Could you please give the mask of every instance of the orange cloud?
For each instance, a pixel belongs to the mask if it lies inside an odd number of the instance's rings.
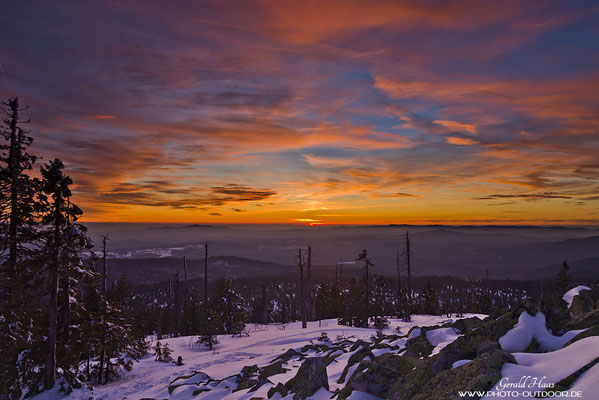
[[[467,138],[448,136],[450,137],[446,137],[447,142],[454,145],[467,146],[473,145],[477,143],[473,140]]]
[[[85,117],[87,119],[103,120],[110,119],[116,119],[116,116],[114,115],[90,115]]]

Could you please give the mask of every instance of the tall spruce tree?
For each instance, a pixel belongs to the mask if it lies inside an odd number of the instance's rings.
[[[86,312],[79,301],[77,292],[80,280],[91,272],[81,258],[81,251],[91,249],[91,243],[85,232],[86,228],[76,222],[82,211],[70,201],[72,179],[63,173],[64,164],[56,158],[45,165],[41,169],[43,195],[41,201],[45,211],[42,216],[44,245],[41,256],[46,262],[49,298],[48,305],[48,331],[46,345],[46,355],[44,385],[46,389],[53,387],[57,377],[57,371],[61,371],[61,378],[70,385],[78,385],[76,376],[79,360],[75,347],[81,347],[80,325],[85,317]],[[71,337],[72,332],[78,334]]]
[[[30,262],[37,250],[38,232],[38,181],[28,175],[37,158],[27,150],[32,142],[29,132],[22,128],[22,124],[28,122],[21,119],[21,113],[24,109],[20,105],[17,97],[0,104],[0,113],[2,120],[0,131],[4,142],[0,143],[0,355],[0,377],[0,398],[17,398],[21,391],[36,381],[39,359],[31,340],[37,328],[33,321],[38,321],[42,310],[40,299],[40,263]]]

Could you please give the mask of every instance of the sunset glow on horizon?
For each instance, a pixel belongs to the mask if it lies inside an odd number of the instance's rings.
[[[297,1],[182,2],[100,0],[89,2],[16,3],[2,13],[0,96],[16,96],[31,108],[23,113],[31,120],[32,151],[48,159],[60,157],[74,181],[74,201],[84,210],[83,222],[369,224],[436,224],[599,225],[599,5],[590,1],[488,2],[472,1]]]

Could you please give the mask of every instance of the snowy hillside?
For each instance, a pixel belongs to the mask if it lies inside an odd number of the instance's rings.
[[[369,341],[375,330],[338,325],[336,320],[326,320],[321,323],[309,321],[307,329],[301,329],[301,323],[291,323],[284,328],[280,325],[251,325],[253,332],[247,337],[218,336],[220,342],[211,352],[204,348],[200,349],[193,343],[198,337],[178,337],[164,340],[160,343],[168,343],[175,359],[182,355],[184,366],[154,361],[154,355],[149,355],[135,364],[131,372],[125,372],[121,380],[94,388],[93,393],[77,391],[64,398],[75,400],[92,398],[100,400],[125,399],[131,400],[148,398],[155,399],[234,399],[267,398],[268,390],[293,378],[302,362],[299,355],[294,356],[281,366],[288,371],[267,377],[270,382],[251,393],[248,389],[233,391],[239,385],[235,380],[244,367],[255,365],[261,367],[271,365],[273,360],[290,349],[303,353],[302,358],[317,355],[314,349],[301,352],[302,347],[312,344],[323,344],[318,340],[324,332],[332,342],[338,342],[347,339],[347,348],[328,355],[336,358],[327,368],[329,391],[323,390],[313,398],[329,399],[336,389],[342,389],[359,363],[351,364],[342,381],[338,382],[351,357],[358,349],[350,351],[351,344],[360,339]],[[409,323],[391,319],[389,328],[383,332],[387,335],[395,335],[394,330],[399,326],[402,335],[406,335],[415,326],[421,327],[439,325],[453,320],[438,316],[415,315]],[[393,341],[384,341],[371,353],[376,357],[388,352],[396,354],[404,352],[407,338],[399,338]],[[448,338],[456,338],[452,328],[450,333],[444,332],[434,336],[434,346],[443,347]],[[211,389],[196,396],[191,395],[209,377],[216,384],[206,385]],[[173,383],[184,384],[169,393],[169,386]],[[469,314],[463,318],[474,317],[482,318],[486,316]],[[193,375],[200,370],[206,376]],[[189,379],[174,380],[187,376],[193,377]]]
[[[561,296],[543,301],[531,298],[507,313],[493,318],[482,315],[467,314],[460,318],[414,315],[411,322],[390,319],[390,327],[382,331],[338,325],[336,320],[309,322],[306,330],[298,322],[282,325],[250,325],[249,336],[222,335],[213,350],[196,345],[197,337],[181,337],[162,340],[171,349],[174,361],[181,357],[183,364],[156,361],[155,355],[149,354],[134,365],[130,372],[124,372],[120,380],[89,390],[79,389],[64,397],[54,392],[45,392],[35,400],[71,399],[118,400],[164,399],[173,400],[195,399],[199,400],[302,399],[335,399],[340,400],[484,398],[488,399],[503,395],[513,399],[560,396],[566,391],[572,397],[591,400],[599,390],[599,290],[578,286]]]

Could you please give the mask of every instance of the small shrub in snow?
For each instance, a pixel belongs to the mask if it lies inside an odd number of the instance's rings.
[[[203,335],[198,338],[197,343],[200,348],[203,344],[207,347],[211,350],[212,350],[213,346],[219,343],[218,338],[216,335]]]
[[[280,323],[277,325],[277,329],[281,330],[285,330],[288,324],[289,323]]]
[[[173,361],[172,354],[172,350],[169,348],[168,343],[165,343],[163,347],[162,348],[162,359],[159,361],[166,362],[171,362]]]
[[[160,341],[157,341],[156,346],[155,344],[154,350],[155,360],[157,361],[161,361],[162,359],[162,349]]]
[[[155,360],[161,362],[172,362],[173,360],[172,355],[171,357],[172,351],[169,347],[167,342],[163,345],[162,346],[159,340],[155,345],[154,350]]]

